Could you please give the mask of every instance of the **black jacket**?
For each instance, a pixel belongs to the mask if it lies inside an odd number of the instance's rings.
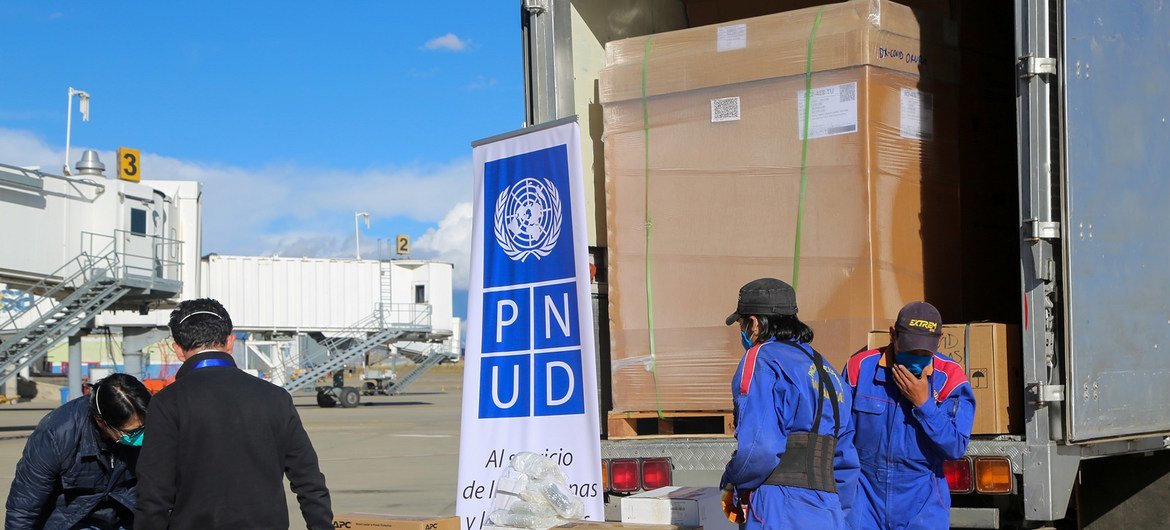
[[[10,530],[35,528],[64,529],[80,526],[108,527],[131,526],[135,501],[135,479],[134,463],[138,456],[138,449],[115,444],[100,436],[91,414],[89,397],[83,397],[70,401],[44,417],[27,440],[22,459],[18,462],[6,505],[5,528]]]
[[[287,474],[309,530],[332,529],[332,513],[329,493],[314,450],[288,392],[236,368],[230,356],[221,352],[202,352],[186,360],[177,373],[175,381],[153,397],[147,417],[144,442],[138,465],[139,489],[135,527],[142,530],[181,529],[285,529],[289,527],[283,479]],[[196,368],[198,363],[209,359],[227,361],[231,365]]]

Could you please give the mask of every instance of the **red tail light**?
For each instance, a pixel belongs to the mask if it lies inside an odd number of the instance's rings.
[[[669,458],[648,458],[642,460],[641,471],[643,489],[650,490],[672,485],[672,466]]]
[[[951,494],[964,494],[973,492],[973,477],[971,460],[965,457],[960,459],[947,461],[944,464],[944,472]]]
[[[611,482],[612,491],[619,493],[630,493],[640,490],[639,463],[636,459],[613,459],[610,463]]]

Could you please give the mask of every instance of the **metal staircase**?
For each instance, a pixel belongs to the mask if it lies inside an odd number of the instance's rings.
[[[431,331],[430,321],[431,309],[429,305],[409,304],[380,304],[374,313],[342,331],[337,335],[319,342],[321,354],[295,362],[291,359],[280,368],[290,372],[300,369],[297,365],[304,366],[305,371],[287,378],[283,387],[291,393],[315,383],[321,378],[355,361],[363,359],[366,354],[386,344],[402,340],[425,340]]]
[[[83,253],[67,263],[45,279],[24,291],[40,298],[20,310],[8,312],[0,328],[0,384],[6,382],[24,368],[39,360],[60,340],[76,333],[99,313],[110,307],[132,289],[118,279],[118,255],[112,247],[97,256]]]
[[[433,343],[425,352],[423,357],[416,362],[416,367],[406,376],[394,382],[385,392],[389,395],[397,395],[403,392],[412,384],[423,376],[430,369],[448,359],[448,355],[443,350],[443,345],[440,343]],[[413,360],[416,358],[408,355],[408,358]],[[401,348],[398,351],[403,352]]]
[[[62,339],[75,335],[101,312],[113,307],[121,301],[130,303],[171,298],[182,290],[182,281],[177,279],[181,262],[165,256],[176,255],[183,242],[162,237],[137,235],[117,229],[114,236],[83,232],[81,253],[36,283],[21,289],[34,300],[14,307],[7,307],[0,323],[0,384],[5,383],[23,369],[43,358],[54,345]]]

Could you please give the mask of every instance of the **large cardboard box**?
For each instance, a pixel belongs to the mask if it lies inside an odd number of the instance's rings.
[[[955,58],[941,35],[920,29],[928,17],[891,2],[864,0],[826,6],[813,46],[809,142],[805,156],[802,127],[808,40],[818,10],[804,10],[750,19],[728,26],[696,28],[609,43],[600,84],[604,113],[614,411],[730,411],[730,379],[743,353],[737,328],[724,326],[724,318],[734,310],[739,286],[758,277],[793,278],[800,190],[804,187],[798,291],[799,316],[816,331],[815,347],[838,367],[865,342],[867,331],[894,318],[905,301],[928,298],[947,314],[958,314],[962,296],[954,277],[961,273],[956,134]],[[647,281],[652,289],[655,356],[650,359]]]
[[[460,519],[456,517],[425,517],[356,513],[334,515],[334,528],[341,529],[370,530],[460,530]]]
[[[972,434],[991,435],[1023,433],[1023,393],[1019,330],[1016,326],[996,323],[974,323],[970,324],[944,325],[938,353],[950,358],[964,367],[976,400],[976,412]],[[870,331],[868,347],[873,348],[889,345],[888,331]]]
[[[729,521],[722,511],[721,502],[721,491],[714,487],[688,487],[670,486],[622,498],[622,521],[627,523],[671,524],[689,527],[701,527],[705,530],[737,530],[737,526]]]

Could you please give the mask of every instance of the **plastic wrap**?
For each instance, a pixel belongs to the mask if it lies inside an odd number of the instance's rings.
[[[584,504],[567,486],[568,478],[552,459],[533,453],[523,452],[513,456],[509,466],[500,477],[497,493],[489,519],[494,524],[500,526],[537,529],[551,528],[569,521],[581,519],[584,514]]]
[[[799,190],[801,181],[804,66],[815,9],[748,20],[747,44],[732,76],[727,69],[696,67],[710,59],[716,37],[702,27],[654,36],[647,65],[649,179],[643,170],[647,154],[640,88],[645,39],[611,43],[607,49],[615,63],[602,72],[605,127],[606,184],[614,411],[731,409],[730,379],[743,353],[737,328],[724,326],[724,318],[734,310],[739,286],[758,277],[792,278]],[[798,295],[799,316],[816,331],[814,346],[840,370],[848,356],[865,345],[868,330],[888,326],[904,302],[927,298],[949,318],[961,307],[959,202],[955,113],[958,105],[948,68],[937,68],[942,80],[916,75],[905,68],[876,68],[866,43],[915,40],[885,31],[886,27],[913,34],[914,12],[887,2],[865,0],[826,7],[813,49],[813,91]],[[646,189],[652,221],[650,263],[653,284],[656,362],[650,363],[646,289]],[[773,25],[770,38],[752,41],[759,25]],[[867,17],[875,5],[882,9],[877,31]],[[638,98],[625,98],[624,87],[639,85]]]

